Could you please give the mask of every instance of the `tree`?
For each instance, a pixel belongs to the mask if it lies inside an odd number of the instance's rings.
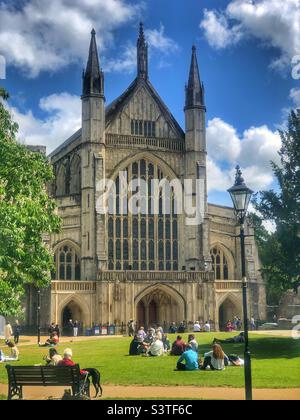
[[[280,131],[282,146],[279,152],[280,160],[280,166],[272,162],[271,165],[279,186],[279,192],[272,190],[260,192],[253,202],[255,206],[265,220],[273,221],[276,226],[276,232],[268,238],[263,247],[262,258],[263,266],[262,271],[271,290],[273,290],[274,296],[279,296],[285,291],[292,288],[296,293],[300,285],[300,111],[299,109],[290,113],[286,131]]]
[[[55,213],[55,202],[47,194],[46,185],[53,179],[53,171],[46,157],[39,153],[30,152],[26,147],[18,143],[16,139],[18,128],[17,124],[13,122],[10,114],[4,105],[0,101],[0,314],[6,316],[18,316],[23,308],[21,303],[26,285],[33,285],[37,287],[46,287],[51,280],[50,274],[53,264],[53,256],[43,240],[44,234],[58,232],[60,228],[60,219]]]

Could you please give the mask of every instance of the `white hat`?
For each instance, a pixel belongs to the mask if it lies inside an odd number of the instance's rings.
[[[73,354],[71,349],[69,348],[68,348],[64,350],[64,356],[67,356],[72,357]]]

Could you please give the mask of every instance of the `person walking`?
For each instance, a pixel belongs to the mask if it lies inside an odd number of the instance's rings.
[[[129,337],[135,336],[134,335],[135,333],[134,320],[131,319],[128,323],[128,333]]]
[[[77,337],[78,336],[79,326],[78,321],[75,321],[73,325],[73,337]]]
[[[56,332],[57,335],[60,340],[60,338],[61,334],[59,325],[57,324],[56,324],[53,332]]]
[[[17,345],[19,342],[21,331],[21,327],[18,320],[17,319],[13,328],[14,340],[15,344]]]
[[[4,332],[5,340],[5,344],[9,344],[7,343],[11,342],[13,333],[12,327],[9,321],[7,321],[5,327]]]

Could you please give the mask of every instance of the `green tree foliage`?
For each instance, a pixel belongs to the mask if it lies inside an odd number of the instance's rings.
[[[21,311],[21,301],[26,285],[32,284],[38,287],[46,287],[50,281],[50,273],[53,263],[53,256],[43,240],[45,234],[60,231],[60,219],[55,213],[55,202],[47,195],[46,186],[53,178],[52,169],[45,156],[39,153],[32,153],[27,148],[16,141],[16,136],[18,128],[17,124],[13,122],[10,114],[4,105],[0,101],[0,314],[5,316],[14,315],[19,315]]]
[[[261,192],[256,198],[254,202],[256,208],[265,220],[273,221],[276,226],[276,232],[264,238],[260,237],[259,242],[263,266],[262,271],[267,282],[270,294],[273,301],[278,301],[283,292],[292,288],[296,293],[300,285],[300,110],[292,111],[289,117],[287,130],[280,132],[282,142],[282,146],[279,152],[281,162],[279,166],[272,161],[272,167],[279,186],[279,191],[270,190]]]

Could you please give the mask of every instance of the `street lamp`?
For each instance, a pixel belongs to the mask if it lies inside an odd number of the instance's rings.
[[[41,301],[41,292],[39,288],[37,291],[37,332],[38,344],[40,344],[41,338],[41,330],[40,319]]]
[[[252,385],[251,362],[251,356],[249,348],[248,308],[247,295],[247,281],[246,270],[245,247],[245,229],[244,224],[248,207],[253,191],[247,187],[242,176],[242,172],[239,166],[237,166],[236,171],[235,184],[227,191],[230,193],[234,207],[236,216],[240,224],[240,233],[238,236],[241,241],[241,252],[242,274],[243,305],[244,318],[245,350],[244,356],[245,362],[244,368],[245,374],[245,384],[246,400],[252,400]]]

